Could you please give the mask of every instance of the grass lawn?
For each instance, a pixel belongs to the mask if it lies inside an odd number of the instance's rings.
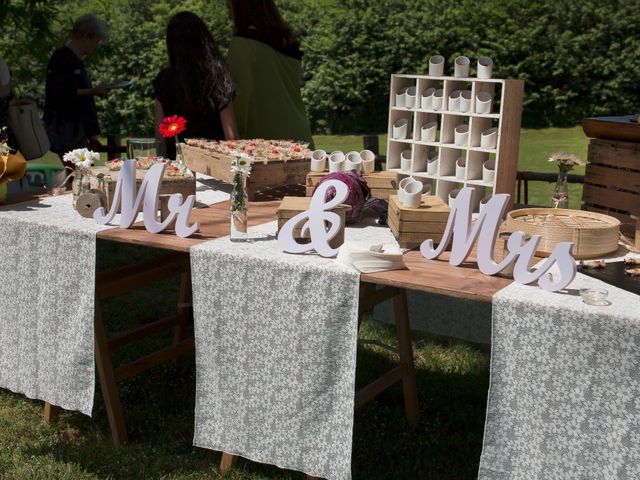
[[[219,454],[192,447],[195,379],[193,357],[185,357],[176,363],[159,367],[122,383],[120,389],[131,443],[123,448],[113,448],[103,403],[98,386],[93,418],[66,411],[55,425],[45,426],[42,420],[43,404],[0,389],[0,480],[99,479],[156,479],[193,480],[222,478],[218,470]],[[396,386],[356,412],[353,451],[353,479],[475,479],[481,450],[489,372],[489,356],[486,348],[465,342],[415,333],[414,338],[421,420],[417,428],[410,428],[405,421],[400,387]],[[170,280],[117,299],[104,302],[103,309],[108,328],[114,331],[140,324],[149,318],[171,313],[177,301],[177,283]],[[585,157],[587,141],[579,128],[572,129],[523,130],[519,170],[552,171],[556,168],[547,162],[548,155],[555,150],[568,150]],[[361,386],[394,364],[393,355],[375,346],[359,350],[357,381]],[[155,251],[98,241],[98,269],[159,254]],[[303,475],[241,460],[235,470],[225,477],[232,480],[303,479]],[[361,150],[361,136],[317,136],[316,145],[327,150]],[[362,336],[394,344],[394,328],[369,319],[363,323]],[[119,365],[170,338],[162,337],[120,349],[114,353],[114,364]],[[553,185],[531,184],[530,203],[548,204]],[[579,189],[573,189],[572,205],[580,198]],[[386,150],[386,139],[381,136],[382,151]],[[46,156],[45,161],[58,162],[56,157]]]

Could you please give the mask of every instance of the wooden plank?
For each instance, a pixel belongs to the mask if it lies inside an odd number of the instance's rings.
[[[53,405],[48,402],[44,402],[44,420],[47,425],[51,425],[57,421],[61,410],[61,407]]]
[[[220,464],[220,472],[223,474],[229,471],[234,467],[237,462],[238,456],[224,452],[222,452],[222,456]]]
[[[412,221],[420,221],[443,222],[447,221],[451,210],[449,206],[445,204],[443,200],[434,195],[423,195],[421,206],[417,208],[407,208],[402,205],[397,195],[390,195],[389,200],[389,208],[390,216],[392,215],[399,220]]]
[[[445,251],[438,260],[427,260],[417,251],[409,251],[403,257],[408,269],[402,270],[365,274],[361,274],[361,282],[385,285],[454,297],[486,302],[491,302],[493,295],[498,291],[512,283],[512,279],[496,276],[488,276],[481,273],[478,269],[473,256],[469,257],[468,261],[457,267],[452,266],[448,263],[449,253]]]
[[[587,184],[604,186],[636,193],[640,193],[640,172],[634,174],[626,170],[601,165],[591,164],[586,165],[585,182]]]
[[[403,370],[402,366],[397,366],[392,369],[358,391],[355,396],[355,408],[358,408],[384,391],[396,383],[402,380],[403,376]]]
[[[160,332],[179,324],[182,319],[182,314],[176,314],[171,316],[146,324],[126,332],[120,333],[111,338],[106,342],[110,350],[117,348],[137,340]]]
[[[623,211],[632,213],[637,212],[640,208],[640,195],[626,192],[618,191],[608,188],[585,184],[583,190],[582,201],[588,204],[597,206],[614,208]]]
[[[601,207],[596,206],[588,204],[584,204],[582,208],[587,211],[590,211],[598,213],[606,214],[618,219],[624,224],[632,224],[635,222],[631,217],[630,213],[622,213],[618,211],[609,208]]]
[[[580,121],[581,126],[588,137],[594,138],[636,142],[640,142],[640,123],[633,121],[635,116],[630,115],[628,116],[617,116],[595,117],[586,118]]]
[[[190,218],[190,222],[199,221],[201,228],[199,232],[188,238],[177,237],[174,232],[170,230],[157,234],[152,234],[146,231],[143,222],[136,223],[131,229],[122,229],[117,227],[97,233],[97,238],[105,240],[164,249],[173,251],[188,252],[191,247],[200,243],[229,235],[229,202],[223,202],[203,208],[193,210]],[[249,226],[254,226],[277,220],[276,211],[280,201],[273,201],[269,202],[249,202],[248,215]]]
[[[395,322],[400,354],[400,365],[402,372],[403,393],[405,406],[405,414],[410,425],[417,425],[419,418],[419,409],[414,361],[412,345],[411,330],[408,312],[408,308],[405,290],[401,290],[394,300]]]
[[[118,368],[113,372],[117,383],[125,379],[167,362],[180,356],[194,351],[195,346],[193,338],[189,338],[178,343],[157,351],[144,357],[135,360]]]
[[[607,165],[619,168],[625,168],[640,172],[640,145],[636,143],[625,142],[609,140],[592,139],[589,144],[588,151],[588,159],[590,163],[598,165]]]
[[[441,234],[444,232],[447,222],[438,222],[422,221],[414,222],[401,220],[395,225],[397,225],[399,232],[405,233],[426,233]],[[395,223],[398,221],[394,219]]]

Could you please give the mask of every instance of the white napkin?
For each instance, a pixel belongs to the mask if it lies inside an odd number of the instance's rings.
[[[370,273],[393,270],[406,269],[403,259],[403,253],[397,245],[383,244],[377,244],[366,247],[360,243],[352,242],[345,242],[340,248],[336,260],[341,263],[346,265],[351,266],[362,273]]]

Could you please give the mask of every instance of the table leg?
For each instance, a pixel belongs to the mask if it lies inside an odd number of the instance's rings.
[[[116,381],[108,345],[106,333],[101,315],[100,305],[98,301],[95,302],[95,348],[96,364],[100,380],[102,393],[104,398],[106,410],[111,430],[113,442],[115,446],[119,446],[127,442],[128,438]]]
[[[229,471],[234,467],[237,462],[238,456],[224,452],[223,451],[222,456],[220,463],[220,472],[224,474]]]
[[[402,377],[403,393],[407,418],[410,424],[414,425],[418,423],[419,419],[419,411],[415,370],[410,327],[406,294],[406,289],[400,289],[398,293],[394,298],[395,321],[400,353],[400,363],[403,372]]]
[[[57,421],[61,408],[57,406],[53,405],[52,406],[49,402],[45,402],[44,409],[44,422],[48,425]]]
[[[173,344],[175,345],[186,339],[186,332],[189,321],[192,308],[192,297],[190,273],[182,273],[181,276],[178,303],[178,313],[181,317],[181,318],[175,329]],[[176,359],[174,363],[178,360]]]

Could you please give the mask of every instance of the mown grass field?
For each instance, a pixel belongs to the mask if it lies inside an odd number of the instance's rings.
[[[63,413],[59,421],[51,426],[44,426],[42,402],[27,399],[23,396],[0,390],[0,480],[99,479],[128,480],[152,479],[193,480],[222,478],[217,470],[220,454],[192,447],[195,380],[192,355],[172,364],[159,367],[122,383],[120,389],[131,443],[123,448],[113,448],[102,398],[97,388],[93,419],[71,411]],[[353,451],[353,479],[385,479],[475,479],[481,449],[489,371],[489,355],[486,347],[455,340],[416,333],[414,338],[420,405],[422,417],[417,428],[410,428],[404,418],[401,390],[398,385],[356,412]],[[131,295],[105,302],[103,306],[108,328],[115,331],[173,311],[177,300],[175,281],[166,281]],[[548,155],[555,150],[567,150],[585,157],[587,141],[579,128],[567,129],[523,130],[519,170],[554,172],[556,167],[547,162]],[[395,363],[393,355],[375,346],[360,349],[358,361],[358,384],[363,385]],[[159,254],[152,250],[98,242],[98,265],[100,269]],[[232,480],[303,479],[304,475],[250,462],[240,461],[236,470],[224,477]],[[317,136],[317,146],[329,150],[361,150],[361,136]],[[363,323],[362,336],[394,344],[394,328],[369,319]],[[114,363],[119,364],[170,339],[166,336],[115,352]],[[529,202],[549,205],[553,184],[531,184]],[[576,206],[581,193],[578,186],[572,189],[572,205]],[[382,152],[386,149],[386,139],[381,137]],[[488,317],[488,310],[478,308],[483,316]],[[57,158],[46,157],[46,162],[57,162]]]

